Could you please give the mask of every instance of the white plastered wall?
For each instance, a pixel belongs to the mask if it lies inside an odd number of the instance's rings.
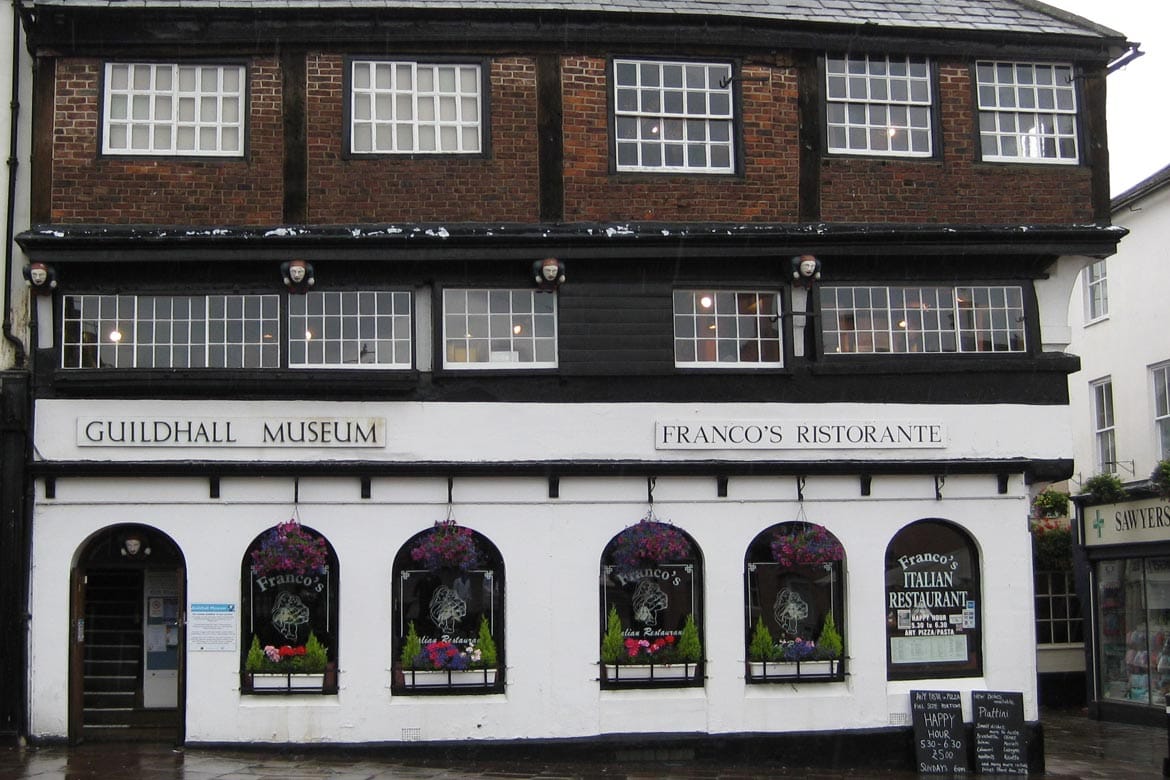
[[[796,485],[792,478],[731,478],[727,498],[717,497],[713,478],[658,478],[655,488],[655,514],[684,528],[700,546],[704,560],[706,685],[702,688],[644,691],[600,691],[598,684],[598,559],[609,538],[646,513],[646,480],[630,478],[563,478],[558,499],[549,499],[545,479],[455,479],[455,518],[493,540],[506,566],[506,694],[457,698],[390,695],[391,561],[404,540],[446,514],[446,479],[374,479],[371,499],[360,499],[357,479],[300,479],[298,509],[301,521],[327,534],[340,563],[340,691],[337,696],[271,697],[240,696],[237,653],[188,651],[186,730],[190,742],[272,741],[376,743],[404,739],[441,740],[581,737],[624,732],[724,733],[869,728],[897,725],[909,711],[908,692],[914,688],[1023,690],[1027,718],[1037,718],[1032,653],[1033,614],[1025,487],[1017,476],[999,496],[994,476],[948,477],[938,501],[931,476],[876,476],[869,497],[861,497],[856,477],[813,477],[804,486],[806,516],[835,532],[846,548],[846,633],[850,675],[843,684],[747,686],[744,682],[743,571],[745,548],[761,529],[797,516]],[[292,514],[292,478],[224,479],[219,500],[209,500],[204,479],[58,479],[55,499],[38,501],[34,525],[31,644],[31,734],[63,736],[66,728],[69,567],[77,548],[89,535],[113,523],[135,522],[154,526],[174,539],[186,558],[188,602],[239,603],[241,558],[252,537]],[[983,677],[887,683],[885,658],[884,551],[894,532],[911,521],[930,517],[955,522],[974,537],[982,559]]]

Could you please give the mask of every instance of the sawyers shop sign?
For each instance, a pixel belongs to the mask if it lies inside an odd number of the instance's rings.
[[[384,418],[353,418],[323,417],[296,418],[240,417],[162,417],[140,418],[83,417],[77,419],[76,444],[83,447],[154,447],[267,448],[298,447],[332,448],[381,448],[386,446],[386,424]]]

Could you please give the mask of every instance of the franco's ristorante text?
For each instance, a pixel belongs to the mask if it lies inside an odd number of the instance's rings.
[[[946,425],[937,421],[807,421],[778,420],[774,421],[657,421],[655,425],[655,449],[836,449],[945,448],[947,444]]]

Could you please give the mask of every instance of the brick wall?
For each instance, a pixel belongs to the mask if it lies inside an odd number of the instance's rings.
[[[282,158],[281,76],[276,60],[254,59],[250,72],[249,154],[246,159],[208,159],[202,160],[143,157],[101,157],[101,61],[73,59],[62,61],[57,65],[52,148],[51,217],[53,222],[78,223],[229,225],[256,225],[280,223],[282,210]]]
[[[891,158],[826,158],[821,162],[821,220],[828,222],[870,222],[984,224],[1092,222],[1092,172],[1087,166],[987,163],[977,162],[976,110],[969,70],[965,64],[943,62],[939,68],[939,98],[942,116],[941,160],[899,160]]]
[[[307,58],[306,125],[307,221],[313,224],[412,222],[536,222],[540,218],[536,62],[528,57],[499,57],[490,65],[491,154],[483,158],[382,156],[356,159],[345,157],[343,56],[318,53]],[[68,58],[58,64],[54,110],[51,220],[70,223],[270,225],[283,223],[283,130],[281,76],[277,59],[259,58],[251,63],[247,160],[100,157],[100,61]],[[604,57],[562,57],[564,221],[709,221],[794,223],[799,219],[798,93],[796,68],[781,61],[744,65],[741,76],[743,171],[741,176],[610,173],[608,91]],[[928,160],[836,157],[821,160],[818,204],[808,210],[827,222],[974,223],[1076,223],[1092,221],[1092,171],[1086,166],[981,163],[976,160],[977,140],[969,71],[964,63],[940,63],[941,158]]]
[[[492,61],[490,69],[491,153],[487,158],[382,156],[347,159],[343,153],[344,136],[343,60],[340,56],[320,54],[309,57],[306,102],[308,150],[308,221],[321,224],[459,221],[538,221],[539,195],[536,117],[537,112],[535,60],[523,57],[501,57]]]
[[[797,220],[799,169],[796,139],[798,125],[796,71],[789,67],[743,66],[741,79],[743,118],[744,173],[743,177],[675,174],[610,174],[606,60],[593,57],[567,57],[562,60],[562,81],[564,120],[564,196],[566,221],[662,220],[667,221],[761,221],[792,222]]]

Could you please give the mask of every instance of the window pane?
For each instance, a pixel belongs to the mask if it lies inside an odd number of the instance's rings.
[[[243,91],[245,68],[236,65],[206,66],[198,69],[203,78],[196,78],[196,69],[168,64],[136,64],[131,66],[108,62],[105,81],[103,154],[171,155],[180,153],[204,156],[237,156],[241,151],[244,128]]]
[[[859,354],[890,351],[902,353],[975,352],[1026,352],[1022,291],[1016,287],[967,287],[963,288],[901,287],[821,287],[822,336],[835,352]]]
[[[735,170],[729,129],[732,113],[731,68],[726,65],[705,65],[690,63],[615,60],[614,65],[614,125],[616,164],[619,170],[674,170],[705,173],[729,173]],[[684,142],[670,144],[664,141]]]
[[[461,290],[449,289],[444,291],[444,366],[450,368],[555,368],[557,364],[556,345],[555,294],[534,290]]]
[[[932,103],[932,87],[926,60],[922,58],[856,55],[831,55],[826,58],[826,100],[827,134],[830,152],[854,154],[916,156],[924,157],[933,154],[929,107]],[[838,75],[846,72],[852,74],[847,80]],[[912,134],[911,127],[917,127],[918,131]]]
[[[1075,164],[1079,162],[1078,138],[1076,129],[1077,99],[1071,66],[1033,63],[980,62],[976,67],[978,105],[980,117],[982,155],[984,160]]]
[[[427,152],[450,153],[478,153],[481,147],[481,70],[479,65],[444,65],[410,62],[385,62],[359,61],[354,64],[354,75],[350,84],[352,104],[363,109],[351,111],[351,152],[385,154]],[[377,75],[373,80],[356,74],[372,71]],[[364,109],[368,104],[376,107],[371,118]]]
[[[277,296],[140,296],[81,295],[65,297],[63,309],[62,368],[194,368],[215,367],[205,348],[208,343],[223,348],[230,346],[258,346],[266,341],[275,342],[280,329],[274,317],[261,317],[263,299],[275,300]],[[265,361],[257,355],[249,367],[279,367],[279,355]],[[228,299],[257,304],[249,307],[228,305]]]
[[[778,294],[774,292],[744,291],[681,290],[674,293],[674,330],[676,365],[683,366],[758,368],[780,366],[782,351],[778,323]]]

